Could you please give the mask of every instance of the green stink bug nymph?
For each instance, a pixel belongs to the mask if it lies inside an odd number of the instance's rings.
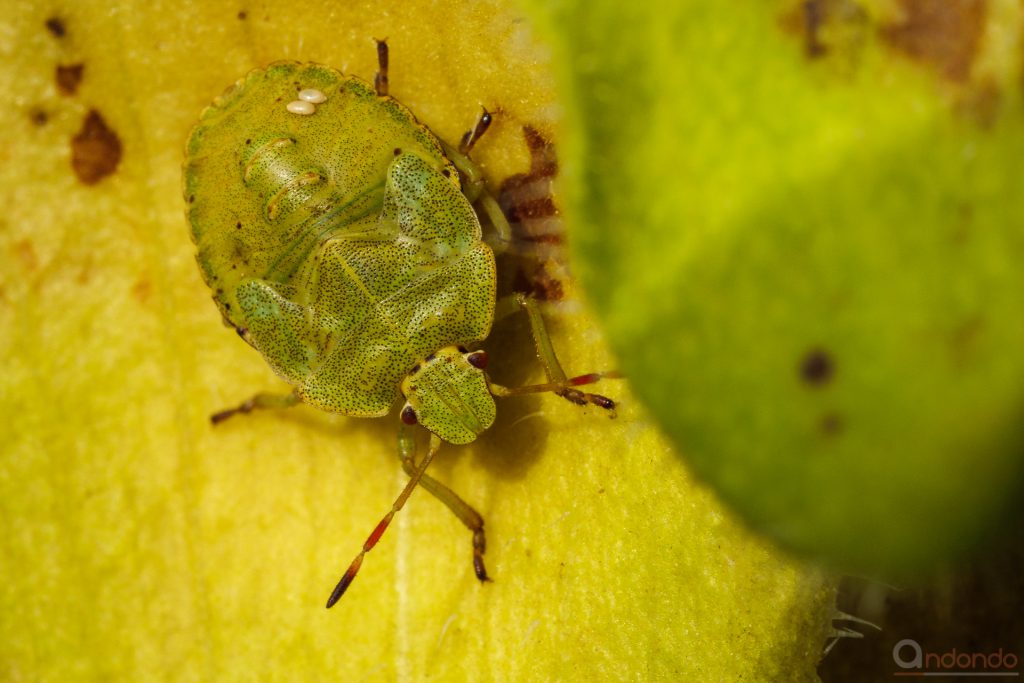
[[[568,379],[555,357],[536,303],[521,295],[497,304],[494,249],[484,238],[474,205],[486,215],[496,234],[490,241],[498,249],[508,242],[509,226],[467,154],[491,121],[486,112],[456,150],[439,141],[408,109],[387,94],[387,45],[379,41],[376,85],[314,63],[279,62],[247,75],[204,110],[189,139],[183,173],[184,196],[201,272],[223,317],[294,390],[283,396],[262,394],[212,417],[215,423],[237,413],[304,402],[321,409],[357,417],[384,417],[402,395],[400,457],[411,479],[337,585],[326,606],[333,606],[354,578],[364,558],[419,483],[444,502],[473,533],[473,561],[476,577],[485,582],[483,520],[475,510],[425,471],[443,441],[468,444],[495,421],[495,397],[550,390],[576,403],[615,408],[612,400],[577,389],[606,375],[595,373]],[[521,308],[527,313],[548,383],[508,389],[489,381],[486,353],[468,349],[488,336],[498,307],[500,314]],[[417,423],[431,432],[428,453],[417,463],[409,429]]]

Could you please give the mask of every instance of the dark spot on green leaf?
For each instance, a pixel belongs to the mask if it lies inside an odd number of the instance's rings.
[[[122,157],[122,145],[118,136],[107,124],[98,111],[92,109],[84,119],[81,129],[71,140],[71,165],[78,179],[85,185],[93,185],[116,171]]]
[[[979,347],[983,343],[985,328],[985,320],[979,315],[974,315],[962,321],[953,328],[949,341],[949,348],[952,362],[958,367],[966,367],[977,361],[979,354]]]
[[[1003,104],[1003,93],[999,85],[989,77],[979,82],[972,83],[960,96],[957,100],[955,108],[956,113],[976,123],[982,128],[989,129],[995,124]]]
[[[856,0],[802,0],[779,16],[779,23],[784,31],[801,39],[803,43],[805,56],[810,60],[822,60],[826,58],[848,68],[854,67],[865,44],[869,22],[868,14]]]
[[[816,348],[808,352],[800,362],[799,371],[800,377],[808,384],[816,387],[825,385],[831,381],[835,372],[833,359],[825,351]]]
[[[820,420],[819,425],[820,431],[826,436],[836,436],[843,431],[844,425],[842,418],[838,413],[830,412],[823,415]]]
[[[898,22],[880,28],[880,35],[892,48],[909,57],[932,67],[949,80],[963,82],[968,80],[973,62],[978,53],[986,20],[987,0],[899,0],[900,18]]]
[[[69,96],[75,95],[82,80],[84,72],[84,64],[78,63],[69,65],[57,65],[55,74],[57,87],[59,91],[62,95]]]

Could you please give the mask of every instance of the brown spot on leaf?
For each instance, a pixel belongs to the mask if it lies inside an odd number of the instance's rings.
[[[820,35],[820,30],[825,17],[825,4],[820,0],[807,0],[801,4],[805,42],[805,53],[810,58],[817,58],[825,55],[828,50]]]
[[[139,303],[143,304],[147,303],[151,295],[153,287],[151,282],[148,279],[142,278],[135,283],[132,288],[132,295]]]
[[[799,366],[799,373],[804,382],[815,387],[823,386],[829,383],[835,374],[834,361],[824,350],[816,348],[809,351],[802,359]]]
[[[880,29],[880,36],[895,49],[912,58],[932,66],[944,77],[956,82],[965,82],[969,79],[972,63],[977,54],[985,22],[987,5],[986,0],[899,0],[899,7],[903,10],[901,19]]]
[[[237,17],[239,21],[244,21],[246,20],[248,15],[246,11],[242,10],[237,13]]]
[[[71,161],[73,170],[81,182],[86,185],[93,185],[116,171],[122,156],[122,145],[118,136],[107,124],[97,110],[91,110],[86,117],[80,130],[71,140]]]
[[[24,269],[29,272],[35,271],[38,267],[39,261],[32,242],[28,238],[14,243],[13,248],[14,256],[21,264]]]
[[[956,219],[951,234],[951,241],[956,247],[961,247],[968,243],[974,230],[975,218],[975,210],[972,204],[964,202],[959,204],[956,208]]]
[[[29,117],[34,126],[40,127],[44,126],[49,120],[49,115],[45,110],[39,107],[34,107],[29,112]]]
[[[75,95],[82,80],[84,71],[84,64],[78,63],[70,65],[58,65],[56,68],[56,83],[59,91],[62,95],[69,96]]]
[[[95,269],[92,257],[90,255],[81,266],[76,278],[76,282],[81,285],[87,285],[91,280],[95,273]]]
[[[967,366],[977,359],[984,334],[985,328],[984,319],[978,314],[962,321],[953,328],[949,341],[949,348],[953,364],[961,368]]]
[[[976,123],[981,127],[987,129],[994,125],[998,117],[1003,98],[1002,90],[991,78],[970,84],[957,99],[955,109],[957,114]]]
[[[869,21],[868,14],[856,0],[802,0],[779,17],[779,23],[783,30],[803,39],[805,56],[811,60],[819,60],[828,57],[835,58],[839,64],[851,67],[855,65],[865,43]]]
[[[66,34],[66,28],[63,20],[57,17],[51,17],[45,21],[45,26],[54,38],[63,38]]]
[[[843,430],[844,424],[841,416],[838,413],[830,412],[823,415],[819,422],[819,430],[826,436],[836,436]]]

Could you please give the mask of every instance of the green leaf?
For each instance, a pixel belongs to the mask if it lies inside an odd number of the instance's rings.
[[[989,537],[1020,496],[1024,475],[1024,196],[1019,185],[1024,136],[1020,83],[1022,8],[1017,2],[717,2],[617,3],[563,2],[546,14],[565,97],[567,194],[581,278],[635,389],[696,471],[751,523],[788,546],[847,570],[903,577],[928,572]]]

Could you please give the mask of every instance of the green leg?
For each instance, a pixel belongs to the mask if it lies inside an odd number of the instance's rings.
[[[483,560],[486,544],[484,529],[484,521],[481,515],[449,488],[428,475],[422,474],[419,484],[452,511],[455,515],[473,534],[472,540],[473,550],[473,563],[475,575],[481,581],[489,581]],[[403,424],[399,432],[399,455],[404,470],[411,478],[417,470],[415,459],[416,445],[412,430]]]
[[[476,204],[487,216],[494,230],[494,234],[488,236],[484,239],[496,254],[503,254],[510,248],[512,237],[511,228],[497,201],[485,188],[477,199]]]
[[[497,253],[504,253],[511,241],[511,228],[495,198],[487,190],[481,172],[468,156],[476,142],[484,135],[492,120],[491,115],[485,108],[471,130],[464,135],[457,149],[443,142],[442,143],[446,156],[453,162],[460,173],[463,183],[463,192],[473,205],[478,205],[490,221],[495,231],[496,236],[489,236],[488,243]],[[389,51],[386,40],[377,40],[378,71],[375,75],[374,83],[377,96],[387,96],[389,89],[388,69],[389,65]]]
[[[520,309],[527,314],[538,355],[543,365],[548,382],[541,384],[510,388],[495,384],[488,380],[491,392],[496,396],[503,397],[531,393],[552,392],[578,405],[594,404],[614,413],[615,401],[602,395],[583,392],[576,387],[594,383],[605,378],[617,378],[622,376],[617,372],[590,373],[573,377],[567,377],[558,360],[536,300],[521,293],[516,293],[499,301],[496,306],[495,319],[503,318]]]
[[[453,162],[460,173],[463,183],[463,191],[467,198],[486,215],[494,229],[494,235],[489,235],[486,240],[495,252],[500,254],[506,251],[511,243],[512,235],[511,228],[497,201],[487,190],[481,171],[468,156],[469,152],[490,125],[491,115],[485,109],[471,131],[465,134],[458,150],[442,142],[446,156]]]
[[[249,413],[255,410],[288,408],[298,404],[302,401],[294,392],[286,395],[259,393],[235,407],[217,412],[210,417],[211,422],[216,425],[237,414]]]

